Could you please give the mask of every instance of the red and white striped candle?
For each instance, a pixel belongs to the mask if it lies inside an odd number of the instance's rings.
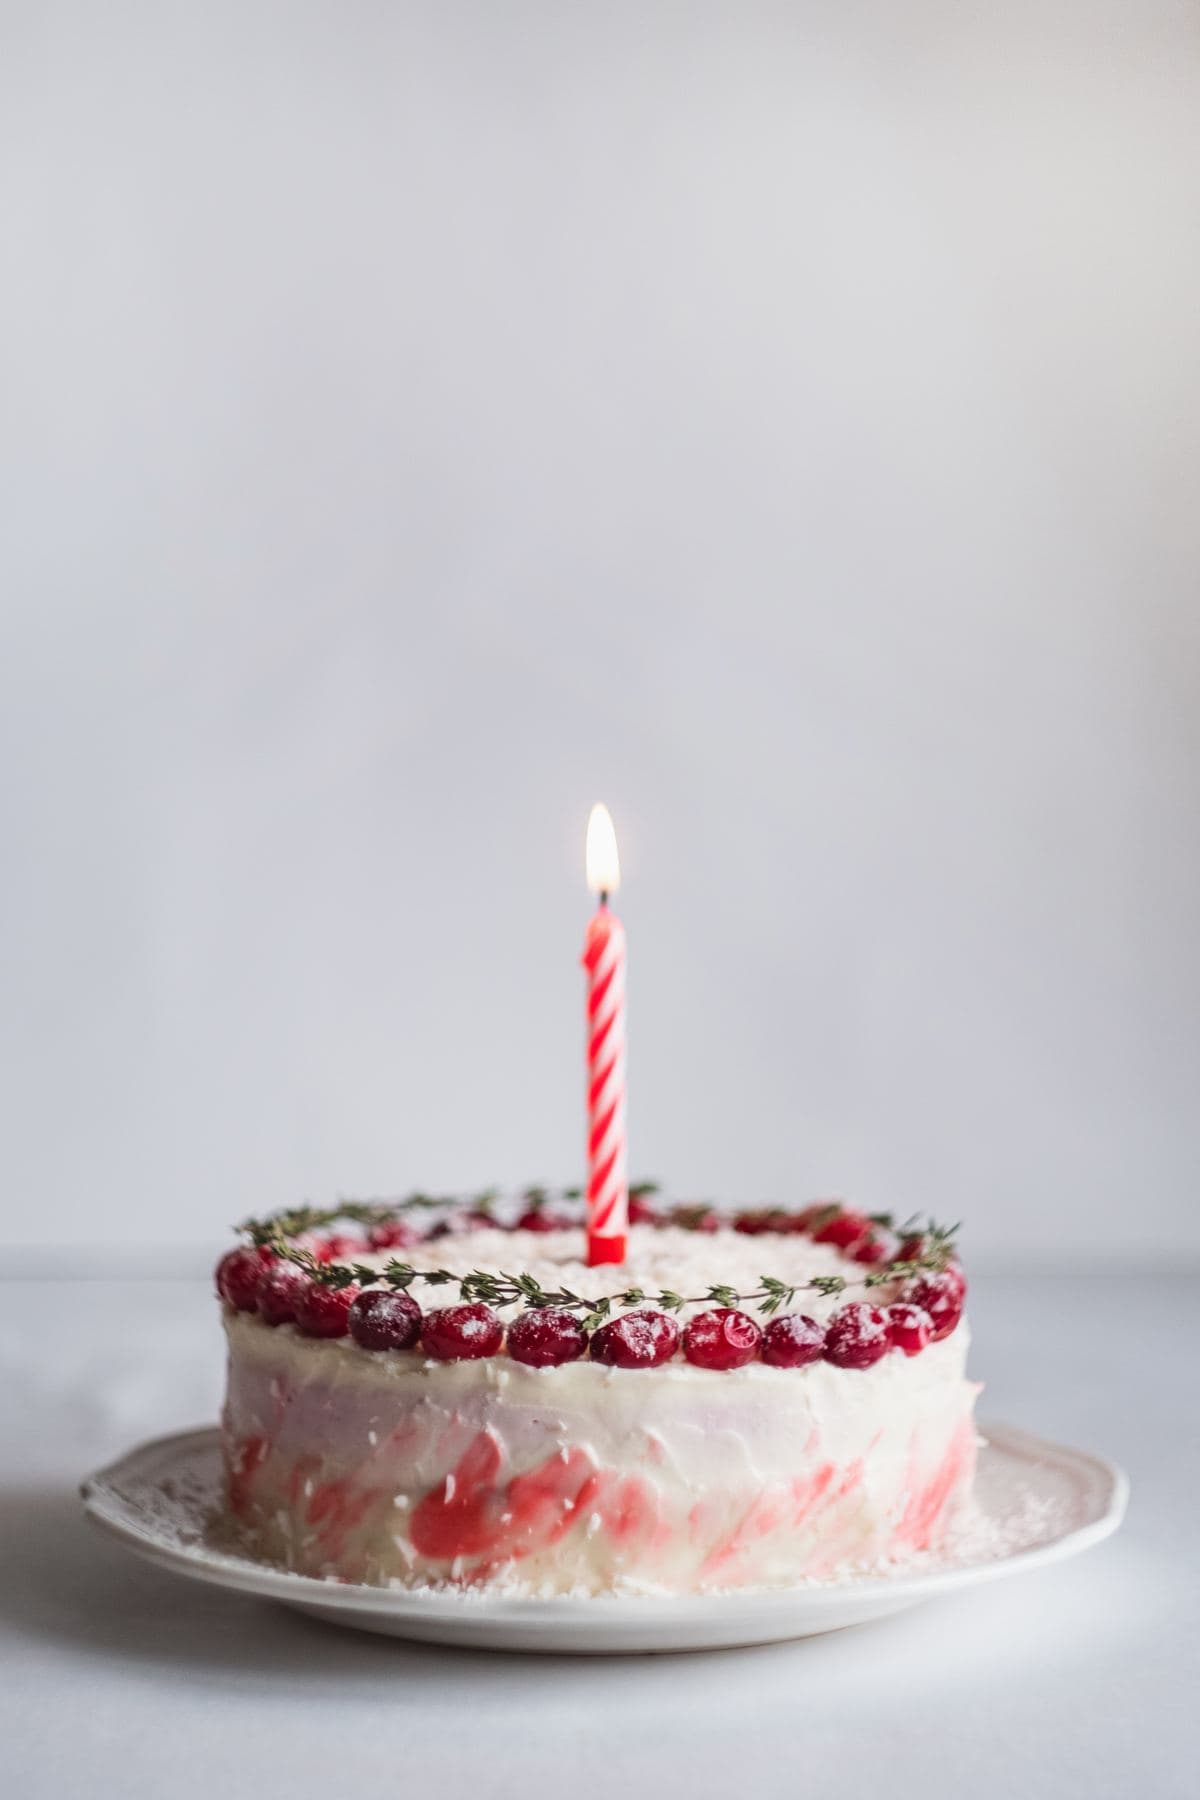
[[[620,873],[614,827],[606,806],[595,805],[588,822],[586,859],[588,884],[600,902],[587,928],[582,961],[587,975],[587,1112],[588,1116],[587,1259],[589,1265],[624,1262],[628,1216],[625,1101],[625,930],[608,906],[609,897],[619,887]]]

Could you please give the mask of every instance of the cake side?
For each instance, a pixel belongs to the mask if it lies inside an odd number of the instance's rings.
[[[244,1315],[228,1316],[229,1384],[224,1420],[231,1511],[254,1552],[300,1573],[364,1582],[475,1584],[499,1578],[532,1592],[691,1591],[737,1586],[780,1586],[875,1563],[938,1543],[968,1494],[974,1466],[973,1385],[965,1379],[966,1330],[914,1359],[894,1354],[866,1372],[836,1369],[823,1362],[798,1372],[756,1364],[725,1374],[676,1363],[642,1374],[579,1362],[565,1369],[531,1369],[503,1358],[437,1364],[410,1350],[368,1360],[352,1343],[315,1341]]]
[[[783,1233],[766,1242],[726,1228],[702,1233],[639,1227],[620,1279],[631,1288],[703,1292],[700,1267],[732,1291],[752,1288],[764,1266],[798,1293],[821,1350],[794,1367],[769,1366],[759,1343],[743,1366],[700,1367],[677,1351],[644,1368],[573,1359],[561,1366],[532,1368],[504,1348],[445,1361],[418,1347],[371,1352],[346,1335],[326,1338],[227,1305],[229,1377],[223,1427],[231,1518],[251,1552],[304,1574],[375,1583],[483,1585],[530,1593],[696,1592],[824,1579],[936,1546],[968,1501],[975,1460],[974,1385],[966,1379],[967,1329],[957,1316],[936,1342],[922,1326],[914,1355],[900,1335],[861,1366],[840,1366],[829,1345],[847,1308],[844,1295],[805,1286],[847,1280],[846,1246]],[[406,1249],[408,1267],[458,1276],[518,1269],[535,1282],[596,1301],[612,1287],[614,1272],[578,1263],[578,1233],[479,1230]],[[913,1279],[879,1270],[870,1299],[895,1309]],[[684,1327],[716,1317],[708,1298],[675,1308]],[[389,1259],[361,1254],[360,1279]]]

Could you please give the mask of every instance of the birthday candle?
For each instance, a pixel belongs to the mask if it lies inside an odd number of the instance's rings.
[[[615,834],[607,808],[599,803],[592,810],[588,824],[586,857],[588,886],[598,895],[599,905],[587,927],[583,955],[587,979],[587,1261],[591,1265],[624,1261],[628,1214],[625,1103],[625,932],[607,902],[619,885],[620,873]]]

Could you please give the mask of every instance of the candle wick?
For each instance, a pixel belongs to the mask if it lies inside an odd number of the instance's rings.
[[[606,909],[608,904],[608,891],[601,889],[599,893],[599,905],[601,909]]]

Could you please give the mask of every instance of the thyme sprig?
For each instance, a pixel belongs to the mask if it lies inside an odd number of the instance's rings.
[[[753,1305],[760,1314],[769,1317],[810,1291],[829,1298],[858,1287],[867,1290],[921,1274],[941,1272],[952,1258],[957,1225],[945,1228],[932,1221],[909,1220],[899,1229],[903,1235],[920,1237],[920,1254],[871,1267],[855,1280],[839,1274],[819,1275],[802,1282],[788,1282],[768,1274],[759,1275],[758,1286],[744,1292],[722,1283],[711,1284],[702,1294],[686,1295],[665,1288],[655,1292],[635,1286],[597,1298],[581,1295],[568,1288],[547,1289],[531,1273],[492,1272],[476,1269],[464,1274],[444,1268],[422,1269],[395,1257],[380,1267],[356,1261],[321,1261],[311,1246],[297,1239],[343,1219],[369,1227],[390,1223],[407,1208],[444,1204],[421,1194],[396,1203],[347,1202],[330,1209],[300,1207],[260,1220],[248,1220],[239,1228],[254,1243],[303,1268],[316,1282],[335,1288],[383,1283],[405,1292],[418,1282],[433,1287],[456,1285],[464,1302],[482,1302],[498,1309],[521,1306],[579,1312],[584,1329],[594,1330],[617,1310],[648,1304],[674,1313],[698,1304],[733,1308]],[[893,1222],[889,1215],[875,1215],[872,1222],[892,1229]],[[487,1216],[491,1194],[473,1209]]]
[[[238,1228],[256,1245],[273,1247],[279,1237],[293,1238],[322,1229],[343,1220],[369,1227],[374,1227],[394,1222],[406,1211],[457,1204],[453,1198],[415,1193],[404,1198],[390,1201],[340,1201],[333,1207],[321,1208],[305,1205],[282,1211],[265,1218],[245,1220]],[[488,1212],[497,1195],[495,1190],[487,1190],[475,1203],[480,1211]]]

